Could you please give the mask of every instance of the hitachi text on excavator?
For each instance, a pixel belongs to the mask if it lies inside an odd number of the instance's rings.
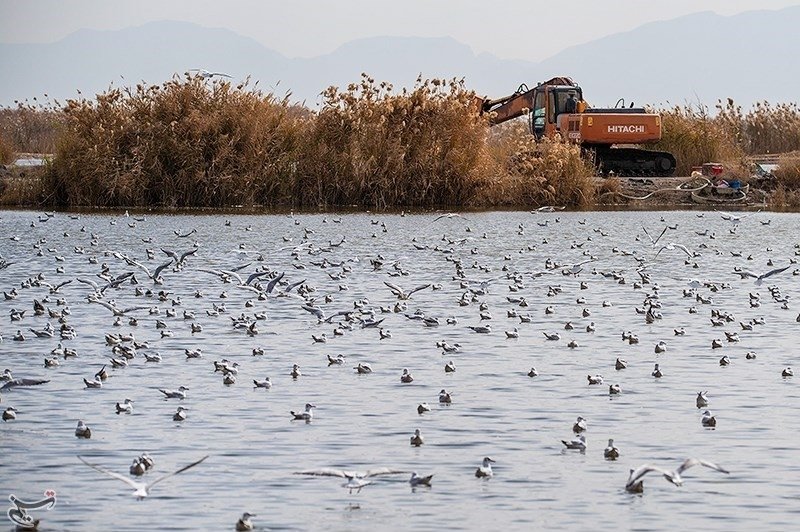
[[[582,89],[568,77],[556,77],[529,89],[524,83],[514,94],[498,99],[481,98],[479,102],[481,113],[490,113],[490,124],[496,125],[524,115],[528,116],[531,133],[537,137],[561,135],[566,140],[579,143],[586,154],[590,155],[601,173],[605,175],[632,176],[671,176],[675,171],[676,161],[673,155],[667,152],[653,151],[630,146],[658,142],[661,138],[661,119],[659,114],[648,112],[643,108],[626,107],[602,108],[590,108],[583,98]]]

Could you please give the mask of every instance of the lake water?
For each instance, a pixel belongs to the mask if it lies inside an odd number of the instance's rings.
[[[796,264],[758,286],[732,272],[737,266],[760,274],[797,258],[799,215],[758,212],[734,224],[715,212],[476,213],[434,221],[435,215],[336,214],[270,215],[147,215],[143,222],[119,214],[73,215],[0,211],[0,256],[13,264],[0,271],[0,290],[19,292],[17,299],[0,301],[0,369],[10,368],[16,377],[47,378],[47,385],[3,391],[0,408],[17,407],[18,419],[0,424],[0,501],[12,494],[32,502],[50,488],[58,494],[54,509],[32,511],[44,530],[231,530],[242,512],[255,513],[257,529],[326,530],[673,529],[710,530],[792,529],[800,516],[800,447],[795,419],[800,399],[800,377],[781,378],[785,366],[798,366],[798,280]],[[261,267],[286,274],[282,281],[303,283],[327,314],[354,309],[354,301],[363,299],[393,336],[380,341],[378,329],[355,326],[340,336],[301,307],[298,297],[259,297],[200,269],[230,269],[253,262],[239,272],[244,278]],[[22,282],[40,273],[52,284],[72,279],[44,305],[58,311],[57,297],[65,297],[77,338],[63,342],[80,353],[52,369],[42,363],[60,339],[34,337],[53,318],[33,315],[33,300],[49,296],[47,286],[20,288]],[[146,450],[156,461],[145,482],[210,454],[204,463],[154,487],[149,499],[135,500],[129,487],[82,464],[75,455],[125,475],[133,458]],[[85,299],[94,289],[73,279],[96,277],[105,262],[113,276],[135,270],[139,283],[104,292],[119,307],[158,306],[160,315],[137,309],[138,325],[113,326],[112,312]],[[328,468],[361,469],[388,467],[434,475],[432,488],[410,489],[407,475],[377,477],[359,493],[348,493],[341,478],[297,476],[298,470]],[[689,456],[714,461],[732,472],[728,476],[700,466],[687,471],[682,488],[648,474],[643,495],[624,490],[628,470],[649,462],[671,470]],[[83,386],[112,357],[105,333],[132,333],[151,347],[139,350],[127,369],[113,369],[101,390]],[[144,272],[111,254],[129,255],[152,270],[167,259],[160,247],[182,253],[196,247],[181,271],[163,270],[164,284],[155,288]],[[442,285],[414,293],[405,312],[380,312],[398,301],[383,282],[389,281],[407,290],[428,283]],[[587,452],[563,450],[577,416],[588,419]],[[455,276],[457,259],[472,289],[489,280],[487,292],[465,307],[457,303],[466,290]],[[254,337],[233,328],[231,315],[266,313]],[[237,383],[226,386],[211,362],[224,358],[240,363]],[[717,428],[703,428],[694,396],[706,389]],[[715,292],[705,285],[695,292],[714,301],[705,304],[683,294],[692,278],[730,285]],[[650,324],[635,309],[657,292],[663,317]],[[480,480],[473,473],[485,455],[496,459],[493,479]],[[576,276],[544,268],[548,258],[564,266],[590,259]],[[289,418],[308,401],[318,405],[310,425]],[[437,328],[404,317],[418,309],[442,321]],[[735,314],[735,321],[713,327],[712,308]],[[158,388],[173,389],[188,386],[186,400],[165,399]],[[622,455],[614,462],[602,457],[608,438],[613,438]],[[645,258],[651,283],[638,286],[637,257]],[[86,421],[94,435],[86,441],[73,435],[78,418]],[[137,288],[169,291],[169,300],[134,295]],[[116,414],[114,403],[134,399],[134,414]],[[672,241],[700,254],[691,260],[679,249],[657,250]],[[773,284],[790,300],[787,310],[769,294]],[[461,352],[444,355],[437,342],[461,343]],[[657,237],[666,225],[675,226],[653,247],[641,226]],[[190,409],[184,423],[171,421],[178,403]],[[409,438],[418,427],[426,441],[420,448],[409,446]],[[252,380],[271,376],[272,389],[253,388]],[[439,405],[438,393],[443,388],[452,393],[452,405]],[[511,309],[533,317],[531,324],[506,316]],[[9,321],[10,309],[28,309],[23,321]],[[328,366],[326,355],[346,355],[344,365]],[[155,320],[163,319],[174,336],[162,338]],[[491,334],[476,334],[468,326],[491,323]],[[510,272],[520,272],[521,287],[511,292]],[[479,303],[485,302],[493,319],[480,321]],[[224,302],[228,312],[212,317],[205,312]],[[748,332],[738,324],[759,318],[765,321]],[[638,345],[622,341],[623,330],[639,335]],[[353,366],[370,363],[373,374],[357,375]],[[158,351],[163,362],[146,363],[143,354]],[[588,385],[588,375],[603,374],[604,385]],[[203,357],[187,360],[183,350],[199,348]],[[400,383],[403,367],[412,371],[414,383]],[[593,272],[619,272],[626,284]],[[523,296],[530,305],[523,309],[506,298]],[[622,394],[610,397],[607,385],[620,383]],[[433,411],[419,416],[416,406],[427,401]],[[615,358],[627,359],[628,369],[614,370]],[[650,375],[657,361],[665,374],[658,380]],[[750,307],[750,293],[760,293],[760,307]],[[560,341],[547,341],[542,332],[561,333]],[[725,332],[739,332],[740,342],[727,342]],[[668,351],[657,355],[653,346],[663,339]],[[444,364],[452,359],[458,371],[445,374]],[[296,362],[303,375],[293,380],[289,373]],[[191,334],[191,322],[202,324],[202,332]],[[195,320],[183,319],[183,310],[196,312]],[[557,285],[562,292],[548,297],[548,287]],[[712,339],[722,339],[723,348],[711,349]],[[325,332],[327,344],[311,340]],[[516,326],[518,339],[505,337]],[[12,340],[19,329],[27,340]],[[733,363],[719,366],[723,354]],[[533,365],[540,376],[526,376]],[[381,255],[383,267],[370,264]]]

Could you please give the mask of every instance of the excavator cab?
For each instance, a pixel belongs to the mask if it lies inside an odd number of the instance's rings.
[[[533,105],[529,123],[531,132],[538,140],[546,135],[550,135],[561,132],[561,116],[569,113],[566,106],[570,96],[574,94],[577,102],[582,102],[582,90],[576,85],[541,85],[534,88]]]

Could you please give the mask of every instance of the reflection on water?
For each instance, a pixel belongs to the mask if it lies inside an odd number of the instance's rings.
[[[143,222],[117,215],[56,215],[47,221],[37,212],[3,212],[0,218],[0,256],[13,264],[0,271],[1,288],[20,295],[0,302],[0,365],[18,377],[51,378],[44,386],[3,392],[1,406],[18,408],[18,419],[0,425],[0,496],[37,500],[47,488],[57,491],[58,506],[39,515],[46,530],[231,529],[244,510],[256,514],[255,524],[273,529],[387,529],[674,528],[704,529],[789,528],[797,519],[800,482],[793,416],[800,394],[795,380],[781,377],[783,367],[796,365],[797,310],[783,310],[767,288],[774,284],[790,305],[797,296],[796,265],[759,286],[732,273],[736,266],[762,273],[796,258],[798,215],[759,213],[734,225],[711,212],[617,213],[479,213],[433,221],[433,215],[148,216]],[[370,308],[392,336],[381,341],[378,328],[347,328],[317,321],[296,296],[265,298],[202,270],[229,270],[253,261],[238,273],[244,280],[259,267],[285,273],[282,283],[302,282],[326,316],[355,309],[364,320]],[[127,486],[79,463],[76,454],[121,473],[145,450],[157,461],[152,479],[210,453],[206,463],[157,485],[148,500],[136,501]],[[340,478],[295,476],[296,471],[326,467],[360,469],[390,467],[434,475],[432,489],[411,489],[406,475],[379,477],[359,493],[348,494]],[[51,310],[65,297],[78,337],[62,342],[80,354],[48,369],[42,362],[60,340],[32,335],[57,319],[33,314],[33,300],[48,297]],[[715,461],[731,470],[727,476],[699,467],[689,471],[680,489],[652,474],[641,497],[623,491],[628,470],[648,462],[672,469],[689,455]],[[93,289],[75,278],[94,279],[105,263],[113,276],[134,270],[140,283],[104,291],[117,307],[159,307],[158,316],[141,309],[129,312],[116,327],[111,311],[86,299]],[[112,356],[105,333],[134,333],[136,341],[148,343],[125,368],[113,369],[101,390],[83,386]],[[124,254],[153,270],[168,259],[162,248],[182,254],[198,242],[181,271],[163,270],[164,285],[154,287],[143,271],[119,258]],[[562,450],[578,415],[587,419],[587,453]],[[403,312],[381,312],[398,302],[384,281],[408,290],[424,284],[442,285],[412,294]],[[694,397],[706,389],[717,428],[703,428]],[[225,385],[212,362],[223,358],[240,363],[235,385]],[[650,324],[636,310],[648,294],[659,296],[661,318]],[[253,336],[231,324],[240,314],[264,313]],[[19,284],[41,272],[51,285],[74,279],[51,296],[46,285],[22,289]],[[730,284],[730,288],[698,288],[707,305],[688,292],[690,278]],[[477,480],[473,473],[485,455],[496,459],[492,480]],[[569,266],[593,258],[575,276],[544,268],[547,259]],[[311,424],[290,420],[289,410],[301,411],[308,402],[317,405]],[[189,387],[186,400],[167,399],[157,390],[181,386]],[[88,441],[73,436],[77,419],[84,419],[94,433]],[[437,328],[405,317],[418,310],[441,321]],[[602,458],[609,437],[622,452],[617,462]],[[733,313],[735,320],[712,326],[711,309]],[[650,283],[641,285],[637,257],[647,260]],[[167,291],[166,299],[134,295],[137,288]],[[116,414],[115,403],[133,399],[133,414]],[[459,305],[467,284],[480,293],[467,305]],[[700,255],[690,260],[677,246],[655,253],[670,241]],[[655,238],[666,225],[673,226],[653,248],[642,226]],[[439,341],[461,344],[460,351],[443,355]],[[186,422],[171,420],[179,404],[189,408]],[[408,444],[417,427],[426,441],[420,448]],[[746,332],[739,323],[762,317],[765,322]],[[10,309],[28,309],[22,321],[9,321]],[[476,334],[468,326],[491,323],[492,333]],[[588,385],[587,374],[603,374],[603,385]],[[442,388],[452,394],[452,405],[437,402]],[[623,330],[639,336],[638,345],[622,341]],[[155,320],[163,320],[173,335],[162,337]],[[345,355],[345,364],[328,365],[327,356]],[[357,363],[370,364],[372,374],[355,374]],[[409,368],[415,381],[401,384],[402,368]],[[161,363],[145,363],[144,353],[162,355]],[[187,359],[184,350],[200,348],[203,357]],[[206,312],[224,303],[228,311],[213,317]],[[530,324],[508,315],[509,310],[532,317]],[[628,361],[628,369],[614,370],[617,356]],[[418,415],[417,404],[429,403],[432,412]],[[269,375],[272,389],[253,387]],[[491,319],[480,320],[480,304],[484,302]],[[653,347],[663,339],[668,350],[657,355]],[[738,332],[739,342],[727,342],[725,332]],[[610,384],[619,384],[623,392],[609,396]],[[561,339],[549,342],[543,333],[560,333]],[[657,361],[665,376],[650,376]],[[293,380],[290,371],[298,363],[302,375]],[[458,260],[468,282],[456,277]],[[718,364],[724,354],[733,362],[725,368]],[[711,349],[712,339],[722,339],[723,348]],[[528,307],[508,301],[523,296]],[[506,275],[518,271],[518,286]],[[505,337],[516,326],[518,339]],[[450,360],[458,371],[443,371]],[[19,329],[26,341],[12,340]],[[324,332],[327,343],[312,341]]]

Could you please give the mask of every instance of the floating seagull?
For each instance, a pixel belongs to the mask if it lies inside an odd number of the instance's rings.
[[[705,410],[702,415],[701,422],[703,426],[710,427],[716,427],[716,420],[715,416],[713,416],[709,410]]]
[[[309,402],[305,406],[305,411],[301,412],[290,411],[290,413],[293,417],[293,420],[304,420],[309,423],[313,418],[313,414],[312,409],[317,407]]]
[[[141,500],[149,495],[149,493],[153,486],[160,482],[185,471],[203,462],[210,455],[207,455],[202,458],[176,471],[163,476],[149,483],[144,483],[135,481],[127,477],[90,463],[80,456],[77,457],[86,465],[113,478],[123,481],[135,490],[133,495]]]
[[[88,439],[91,438],[91,429],[81,420],[79,420],[75,432],[76,437]]]
[[[607,447],[604,450],[604,457],[608,460],[616,460],[620,455],[619,449],[614,446],[614,440],[609,438]]]
[[[702,408],[707,406],[708,405],[708,401],[707,396],[708,392],[706,391],[701,391],[703,392],[698,392],[696,399],[696,404],[697,408]]]
[[[126,398],[123,403],[116,402],[116,410],[117,414],[124,413],[130,414],[133,413],[133,402],[130,398]]]
[[[579,450],[584,453],[587,447],[586,438],[582,433],[577,436],[570,441],[562,440],[563,445],[568,449],[575,450]]]
[[[164,394],[166,398],[176,398],[182,400],[186,398],[186,392],[190,389],[184,386],[180,386],[176,391],[169,390],[159,389],[160,392]]]
[[[408,474],[408,471],[385,468],[372,469],[363,472],[355,471],[347,471],[328,468],[317,470],[307,470],[294,473],[299,475],[322,476],[328,476],[346,478],[347,482],[341,486],[349,489],[350,494],[355,490],[358,492],[364,487],[372,483],[366,479],[377,476],[385,475],[404,474]]]
[[[241,518],[237,522],[235,526],[235,530],[239,532],[249,531],[254,529],[254,526],[251,520],[251,518],[257,515],[246,512],[244,512]]]
[[[495,463],[495,460],[489,457],[484,457],[481,465],[476,469],[475,474],[476,478],[491,478],[493,475],[493,471],[490,463]]]
[[[412,488],[416,487],[421,486],[431,487],[431,485],[433,474],[425,476],[419,476],[416,472],[412,472],[409,482]]]

